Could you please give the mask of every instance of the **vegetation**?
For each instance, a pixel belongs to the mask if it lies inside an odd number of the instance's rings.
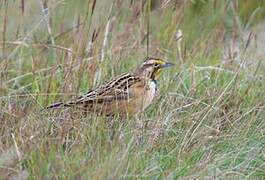
[[[0,4],[0,170],[0,179],[182,179],[263,179],[265,175],[265,88],[264,34],[265,0],[190,0],[186,1],[174,0],[155,0],[149,1],[121,0],[58,0],[2,0]],[[127,120],[124,126],[115,125],[116,136],[110,141],[106,120],[102,117],[97,117],[92,114],[85,116],[76,110],[65,109],[53,112],[45,110],[45,106],[56,101],[66,101],[88,90],[109,78],[132,69],[147,56],[161,57],[177,65],[167,72],[163,72],[158,80],[159,93],[154,103],[147,111]]]

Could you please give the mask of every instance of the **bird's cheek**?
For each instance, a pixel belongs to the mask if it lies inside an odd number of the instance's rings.
[[[161,69],[159,69],[155,71],[155,77],[158,77],[160,75],[161,71]]]

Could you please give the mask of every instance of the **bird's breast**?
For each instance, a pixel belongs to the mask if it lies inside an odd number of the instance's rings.
[[[156,91],[157,87],[156,82],[152,80],[153,81],[149,81],[144,94],[143,99],[142,110],[144,110],[151,104],[153,100],[156,95]]]
[[[143,79],[143,80],[136,83],[131,87],[128,89],[128,93],[129,95],[128,99],[122,101],[116,104],[118,105],[117,108],[121,112],[120,115],[123,112],[130,115],[134,115],[145,110],[152,102],[153,101],[155,96],[156,96],[156,90],[157,86],[155,81],[147,79]]]

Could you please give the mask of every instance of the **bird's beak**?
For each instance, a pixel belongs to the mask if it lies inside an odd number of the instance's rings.
[[[174,66],[176,64],[173,63],[167,62],[160,67],[164,68],[169,67],[171,66]]]

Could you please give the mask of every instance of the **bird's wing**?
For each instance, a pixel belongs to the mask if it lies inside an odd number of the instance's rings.
[[[113,80],[109,81],[105,84],[95,89],[90,91],[83,95],[75,99],[65,103],[57,103],[47,107],[48,109],[66,107],[85,104],[85,105],[94,104],[94,103],[99,104],[101,103],[122,100],[130,100],[134,94],[131,90],[131,88],[136,82],[140,82],[142,79],[139,77],[135,76],[131,74],[124,74],[114,78]]]
[[[130,88],[135,82],[140,81],[139,77],[132,76],[131,74],[126,74],[119,76],[108,82],[104,85],[92,90],[81,96],[75,100],[68,103],[66,104],[76,104],[93,103],[97,103],[108,102],[116,100],[129,100],[132,96],[132,92],[131,94]]]
[[[127,100],[131,97],[130,92],[125,90],[119,89],[113,89],[113,90],[106,92],[102,94],[97,93],[95,92],[91,92],[87,94],[85,94],[74,101],[72,101],[66,104],[77,104],[92,103],[98,103],[107,102],[115,100]]]

